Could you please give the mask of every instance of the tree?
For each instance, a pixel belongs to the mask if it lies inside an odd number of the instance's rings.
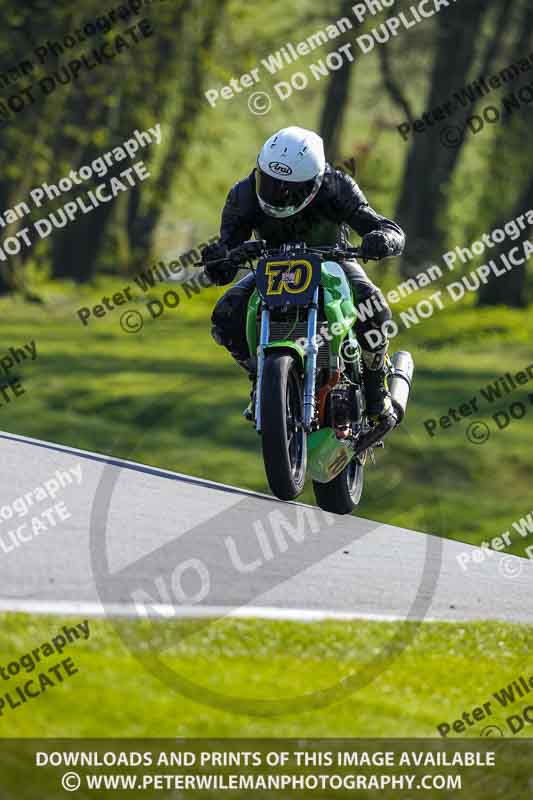
[[[488,174],[483,200],[493,213],[493,227],[502,227],[508,220],[517,218],[533,207],[532,154],[530,148],[523,146],[528,141],[533,120],[533,113],[529,104],[524,103],[516,111],[510,99],[516,92],[509,92],[506,97],[510,112],[503,115],[494,137],[488,161],[493,167]],[[506,305],[519,308],[527,305],[526,264],[518,264],[501,276],[490,275],[487,283],[482,285],[478,293],[479,306]],[[508,53],[516,53],[519,57],[531,51],[531,42],[533,35],[533,9],[528,0],[524,0]],[[505,240],[491,254],[491,258],[496,261],[510,249],[509,241]]]
[[[439,127],[431,127],[423,133],[414,137],[408,155],[404,178],[397,211],[406,230],[412,254],[417,268],[421,258],[427,258],[443,250],[443,234],[439,225],[439,218],[447,203],[447,189],[461,151],[461,145],[454,147],[445,147],[439,137]],[[467,83],[476,52],[476,43],[480,39],[484,18],[491,4],[490,0],[477,0],[476,3],[462,5],[460,11],[455,7],[441,10],[437,16],[437,32],[433,65],[425,107],[430,110],[436,108],[449,99],[453,92]],[[403,261],[402,271],[407,274],[411,271],[408,262]]]
[[[325,98],[322,109],[319,127],[320,135],[323,139],[326,153],[329,160],[334,161],[342,155],[339,150],[340,140],[350,93],[350,86],[354,70],[354,63],[345,57],[341,68],[332,72],[328,82]],[[338,17],[350,17],[353,3],[349,0],[340,0],[338,11]]]
[[[154,34],[137,40],[137,44],[125,45],[115,58],[90,70],[82,70],[68,82],[68,63],[76,56],[88,55],[105,44],[112,46],[118,35],[126,36],[125,29],[139,23],[145,10],[127,21],[116,20],[111,29],[92,36],[90,40],[63,54],[49,57],[44,65],[38,65],[30,77],[36,82],[52,72],[56,77],[56,90],[45,97],[35,90],[37,102],[3,127],[0,157],[0,200],[4,208],[22,200],[33,187],[45,182],[57,184],[58,180],[122,143],[135,130],[161,124],[165,135],[160,149],[152,148],[140,156],[148,165],[152,178],[110,203],[105,203],[59,230],[3,264],[0,270],[0,293],[23,287],[24,265],[30,259],[45,265],[52,261],[52,276],[83,282],[91,280],[98,269],[135,269],[150,258],[159,219],[168,199],[203,102],[203,59],[213,46],[217,25],[226,2],[183,0],[179,3],[153,3],[146,12]],[[36,0],[23,10],[14,10],[6,0],[0,0],[8,22],[13,21],[20,33],[21,53],[31,52],[46,39],[62,41],[65,36],[103,15],[97,0],[87,0],[82,12],[72,13],[66,0],[58,0],[52,10]],[[48,203],[37,211],[40,218],[129,166],[117,163],[103,180],[97,178]],[[0,57],[9,64],[14,59],[6,38],[0,39]],[[22,225],[29,224],[26,219],[12,224],[8,234],[14,235]],[[23,81],[11,91],[21,91]],[[61,75],[66,85],[58,84]]]
[[[155,233],[162,214],[168,201],[181,165],[186,155],[188,146],[194,135],[197,120],[204,103],[203,93],[205,80],[205,58],[212,49],[219,19],[228,0],[212,0],[202,6],[202,16],[197,16],[195,35],[187,39],[189,46],[184,48],[181,52],[182,83],[180,97],[176,97],[176,107],[167,126],[168,145],[156,183],[152,186],[137,185],[130,194],[130,202],[128,212],[128,232],[132,267],[135,269],[141,266],[152,253]]]

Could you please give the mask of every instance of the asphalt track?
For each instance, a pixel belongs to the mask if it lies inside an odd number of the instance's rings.
[[[1,432],[0,487],[0,610],[61,613],[152,615],[161,617],[226,614],[309,620],[331,617],[340,618],[462,620],[491,619],[533,623],[533,561],[493,552],[479,564],[471,560],[465,572],[456,556],[474,551],[467,545],[359,518],[329,516],[307,505],[281,503],[267,496],[139,464]],[[60,502],[64,521],[59,520],[58,510],[48,511]],[[20,537],[8,534],[20,528]]]

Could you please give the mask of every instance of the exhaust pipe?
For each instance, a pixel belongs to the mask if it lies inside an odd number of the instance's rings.
[[[378,443],[403,420],[408,402],[414,373],[414,364],[411,354],[406,351],[399,351],[391,357],[391,369],[387,381],[393,406],[394,412],[380,422],[360,437],[353,446],[352,458]]]
[[[411,354],[406,351],[398,351],[391,357],[391,370],[387,381],[392,401],[398,420],[397,424],[400,424],[405,415],[411,389],[414,370],[414,363]]]
[[[396,413],[391,413],[388,417],[383,420],[366,433],[361,436],[356,442],[353,448],[354,455],[358,455],[379,442],[399,423]]]

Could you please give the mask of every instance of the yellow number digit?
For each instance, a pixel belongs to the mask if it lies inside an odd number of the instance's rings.
[[[293,294],[302,293],[307,289],[311,282],[313,271],[311,263],[306,260],[291,261],[289,269],[294,272],[294,276],[290,283],[288,281],[284,281],[286,291]]]
[[[291,294],[296,294],[304,292],[309,286],[311,282],[313,271],[312,264],[306,260],[289,261],[267,262],[264,273],[268,276],[267,291],[267,295],[281,295],[284,290]]]
[[[284,270],[286,269],[289,262],[267,262],[265,272],[268,277],[267,291],[267,295],[280,295],[282,292],[284,287],[283,276]]]

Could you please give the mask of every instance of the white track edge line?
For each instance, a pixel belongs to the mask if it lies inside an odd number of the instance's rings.
[[[475,621],[449,617],[415,617],[407,619],[400,615],[359,612],[343,612],[321,609],[287,609],[276,607],[242,607],[233,609],[225,607],[209,606],[200,607],[157,604],[157,612],[153,609],[142,614],[131,604],[112,604],[105,608],[99,602],[33,601],[12,599],[8,600],[0,600],[0,613],[22,613],[48,615],[99,617],[141,619],[149,617],[164,621],[171,621],[179,619],[215,619],[227,617],[239,619],[253,619],[302,622],[337,621],[354,621],[359,620],[385,622],[464,622]]]

